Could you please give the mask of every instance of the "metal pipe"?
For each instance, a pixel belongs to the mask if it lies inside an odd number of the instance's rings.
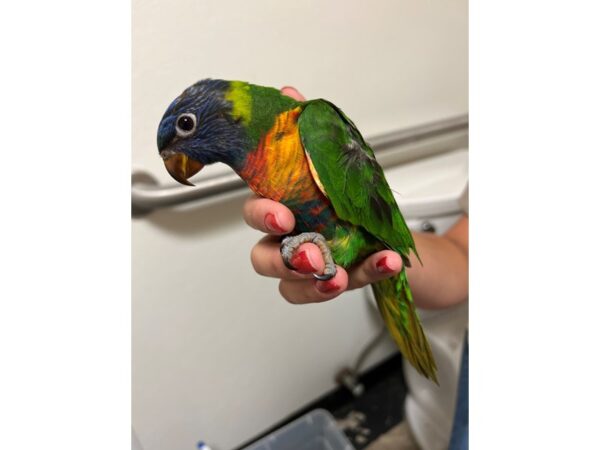
[[[131,194],[133,215],[137,216],[145,214],[155,209],[169,207],[209,198],[213,196],[243,189],[247,186],[235,173],[221,175],[196,181],[194,187],[175,185],[160,186],[154,177],[146,172],[139,171],[132,174],[132,189]],[[378,160],[383,167],[394,165],[445,151],[452,150],[451,146],[437,146],[434,150],[413,152],[407,151],[399,157],[390,157],[388,149],[422,143],[427,141],[448,139],[453,136],[466,134],[468,129],[468,116],[464,115],[379,135],[366,139],[378,155]]]

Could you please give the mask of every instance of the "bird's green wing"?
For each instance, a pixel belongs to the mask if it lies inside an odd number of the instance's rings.
[[[407,266],[409,250],[416,252],[412,236],[400,212],[382,169],[377,162],[373,152],[350,119],[334,105],[324,100],[316,100],[307,103],[298,120],[301,141],[308,156],[309,164],[313,177],[330,201],[338,217],[365,229],[388,247],[400,253]],[[436,364],[430,346],[424,333],[410,291],[405,268],[392,279],[383,280],[373,285],[375,295],[382,317],[403,355],[419,372],[437,383]]]
[[[308,102],[299,118],[299,130],[303,146],[318,177],[317,182],[331,202],[338,217],[355,225],[361,226],[387,246],[407,257],[411,249],[416,252],[411,234],[400,212],[382,169],[376,161],[374,153],[350,119],[338,108],[330,102],[321,99]]]

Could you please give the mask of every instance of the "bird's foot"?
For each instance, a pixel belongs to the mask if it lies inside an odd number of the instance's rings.
[[[291,263],[291,258],[300,245],[307,243],[313,243],[319,247],[325,263],[325,268],[322,274],[312,274],[316,279],[324,281],[329,280],[335,276],[337,272],[336,266],[331,253],[324,236],[319,233],[313,232],[307,232],[294,236],[289,236],[284,238],[281,243],[280,251],[285,265],[292,270],[296,270]]]

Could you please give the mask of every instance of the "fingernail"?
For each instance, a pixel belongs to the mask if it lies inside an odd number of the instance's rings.
[[[265,227],[269,230],[274,232],[285,233],[286,231],[281,225],[277,219],[276,215],[272,213],[266,213],[264,221]]]
[[[305,273],[310,273],[315,272],[316,268],[312,262],[309,257],[308,252],[304,250],[298,253],[297,253],[292,257],[290,261],[292,265],[298,272]]]
[[[376,263],[376,265],[377,271],[381,273],[389,273],[394,271],[395,270],[388,266],[388,257],[386,256],[382,258]]]
[[[340,285],[332,279],[333,280],[323,281],[318,281],[316,284],[317,289],[321,292],[324,293],[329,293],[340,289]]]

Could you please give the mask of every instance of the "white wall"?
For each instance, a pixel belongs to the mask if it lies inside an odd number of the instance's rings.
[[[133,222],[133,424],[144,450],[191,449],[199,438],[210,442],[215,450],[232,448],[334,386],[333,375],[337,369],[353,361],[361,345],[376,333],[377,321],[370,317],[362,292],[354,292],[328,304],[294,307],[278,298],[276,281],[255,276],[249,264],[249,250],[260,235],[242,224],[240,209],[244,198],[234,197],[212,205],[160,211]],[[188,85],[205,77],[245,80],[271,86],[295,85],[308,97],[326,97],[342,107],[367,136],[372,134],[467,112],[467,0],[405,1],[262,1],[133,0],[133,166],[153,173],[161,182],[171,183],[157,154],[155,139],[157,125],[168,103]],[[381,347],[371,363],[390,353],[392,345]]]
[[[397,0],[368,2],[356,0],[321,1],[233,0],[133,0],[133,161],[168,180],[155,151],[155,130],[167,106],[185,87],[202,78],[238,79],[269,86],[294,85],[309,98],[324,97],[341,107],[367,135],[442,118],[466,113],[468,108],[467,87],[467,0]]]

